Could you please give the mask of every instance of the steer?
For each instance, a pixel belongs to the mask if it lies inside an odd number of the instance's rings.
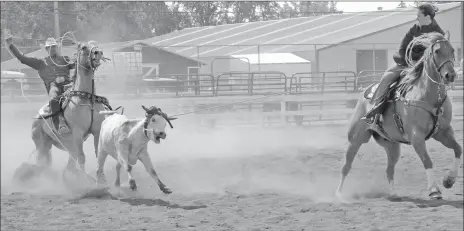
[[[116,170],[117,177],[115,183],[116,188],[120,186],[120,170],[123,165],[127,171],[129,176],[129,183],[131,190],[136,191],[137,187],[132,175],[132,166],[136,164],[137,160],[141,161],[146,170],[157,183],[161,191],[167,195],[173,192],[159,179],[153,166],[147,150],[148,142],[151,140],[158,144],[160,143],[160,139],[166,139],[165,129],[167,122],[172,129],[173,127],[170,121],[177,119],[169,117],[158,108],[153,106],[148,109],[144,106],[141,107],[146,111],[145,119],[129,119],[126,115],[115,114],[115,111],[104,111],[99,114],[109,115],[103,122],[101,127],[97,157],[97,169],[96,173],[97,179],[97,185],[102,184],[106,184],[106,180],[103,171],[104,164],[107,156],[110,155],[117,161]]]

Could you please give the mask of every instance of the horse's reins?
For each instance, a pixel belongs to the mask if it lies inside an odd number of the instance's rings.
[[[76,68],[78,68],[80,67],[85,69],[89,71],[91,71],[92,81],[92,90],[91,94],[94,95],[95,95],[95,87],[94,74],[97,68],[98,67],[93,65],[93,60],[94,62],[95,58],[92,58],[92,53],[94,50],[95,49],[99,49],[95,46],[92,46],[92,47],[89,52],[89,62],[88,60],[91,69],[89,69],[81,64],[80,65],[79,59],[80,61],[82,50],[81,51],[82,47],[80,49],[77,53],[77,61],[76,59],[77,64]],[[91,122],[89,127],[88,132],[90,132],[92,127],[94,118],[93,119],[94,109],[94,98],[92,97],[90,97],[90,105],[86,105],[86,106],[90,106],[91,113],[90,118],[91,118]],[[78,70],[76,70],[76,75],[78,74]],[[75,84],[73,87],[73,90],[75,90]]]
[[[438,130],[439,125],[438,120],[439,116],[443,113],[442,106],[445,101],[447,97],[447,92],[445,87],[445,96],[442,98],[440,91],[441,90],[441,86],[445,85],[444,81],[445,79],[440,72],[444,65],[448,63],[454,63],[450,58],[446,60],[439,65],[437,65],[435,58],[435,54],[433,54],[433,46],[441,42],[449,42],[445,39],[441,39],[436,41],[428,48],[428,52],[431,53],[432,62],[433,64],[433,68],[438,75],[440,80],[434,80],[427,72],[428,68],[426,68],[428,62],[425,61],[428,56],[423,56],[424,62],[423,74],[426,75],[429,80],[438,85],[437,94],[438,96],[436,110],[434,113],[425,108],[424,109],[428,111],[433,115],[434,125],[431,132],[427,137],[430,137],[435,134]],[[427,104],[427,102],[423,102]],[[412,51],[412,46],[411,49]],[[416,100],[419,101],[421,100]]]
[[[433,82],[436,84],[440,85],[444,84],[444,78],[441,73],[440,71],[443,66],[448,63],[449,63],[453,64],[454,62],[450,59],[446,60],[442,63],[439,65],[436,64],[436,61],[434,57],[432,60],[433,62],[435,71],[437,72],[440,77],[440,81],[439,82],[431,78],[430,75],[427,74],[428,78]],[[447,40],[445,40],[441,39],[443,40],[438,40],[434,42],[430,48],[431,52],[433,52],[433,47],[437,44],[441,42],[447,42]],[[427,72],[427,70],[424,71]]]
[[[437,73],[439,77],[438,81],[433,79],[427,72],[427,68],[424,68],[425,75],[434,83],[438,85],[437,93],[438,97],[438,101],[436,117],[437,115],[443,113],[442,109],[441,111],[441,106],[442,106],[447,97],[447,92],[445,87],[445,95],[443,99],[440,92],[442,86],[446,84],[444,83],[445,79],[440,72],[442,68],[443,68],[445,64],[449,63],[453,64],[453,62],[451,58],[446,60],[439,65],[437,65],[435,58],[435,54],[433,54],[432,57],[432,64],[433,62],[435,72]],[[430,51],[428,52],[433,52],[433,47],[437,44],[441,43],[442,42],[449,42],[445,39],[441,39],[436,41],[429,47]]]

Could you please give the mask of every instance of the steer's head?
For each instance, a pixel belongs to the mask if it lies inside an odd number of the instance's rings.
[[[146,107],[142,105],[142,107],[145,111],[146,113],[145,115],[146,117],[144,125],[144,132],[147,138],[154,141],[156,144],[160,143],[160,140],[166,138],[166,135],[165,128],[168,123],[172,129],[173,127],[170,121],[177,119],[177,118],[167,116],[166,113],[162,112],[161,109],[154,106],[147,108]]]

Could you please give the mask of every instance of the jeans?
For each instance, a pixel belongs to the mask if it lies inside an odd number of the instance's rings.
[[[48,94],[50,102],[50,104],[49,102],[51,114],[58,112],[61,108],[58,96],[62,94],[62,87],[57,85],[54,81],[50,85],[50,89]],[[56,115],[52,117],[52,120],[54,125],[58,130],[60,127],[60,120],[59,115]]]
[[[386,71],[382,77],[378,87],[373,97],[374,104],[375,106],[369,111],[366,114],[362,119],[368,119],[377,114],[382,113],[382,109],[383,108],[379,107],[379,104],[383,99],[384,98],[388,88],[392,83],[399,79],[400,75],[403,70],[404,67],[401,66],[395,63],[395,64],[388,69]]]
[[[378,87],[373,97],[375,104],[378,104],[382,99],[384,95],[385,95],[388,88],[392,83],[399,79],[400,75],[403,70],[403,67],[395,63],[395,64],[388,69],[386,71],[382,77]]]

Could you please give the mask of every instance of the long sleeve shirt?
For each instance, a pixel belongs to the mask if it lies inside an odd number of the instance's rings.
[[[440,27],[435,20],[432,20],[432,22],[430,25],[420,26],[416,24],[412,27],[410,29],[403,38],[398,52],[400,57],[399,64],[404,65],[406,65],[405,55],[407,46],[408,46],[411,41],[416,37],[420,36],[421,34],[435,32],[441,33],[443,36],[445,33]],[[423,55],[421,54],[415,54],[414,49],[413,50],[413,59],[421,58],[419,56]]]
[[[22,63],[38,71],[39,76],[43,81],[45,85],[48,94],[50,88],[50,84],[55,81],[56,78],[61,76],[67,79],[69,78],[69,73],[71,69],[75,68],[75,64],[69,64],[65,61],[70,60],[67,56],[63,56],[57,55],[56,56],[43,58],[29,57],[25,55],[21,52],[19,50],[15,45],[11,44],[9,47],[14,56]]]

